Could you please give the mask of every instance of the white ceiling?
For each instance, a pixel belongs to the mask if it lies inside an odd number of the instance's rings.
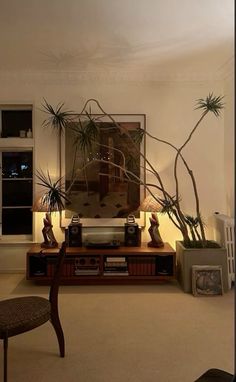
[[[214,77],[219,78],[225,75],[228,67],[233,61],[234,47],[234,0],[19,0],[0,0],[0,71],[35,72],[56,72],[89,73],[93,72],[133,74],[155,78],[177,78],[188,77],[194,79]]]

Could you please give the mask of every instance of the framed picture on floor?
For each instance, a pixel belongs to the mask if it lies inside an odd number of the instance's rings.
[[[192,291],[194,296],[214,296],[223,294],[222,277],[222,266],[214,265],[192,265]]]

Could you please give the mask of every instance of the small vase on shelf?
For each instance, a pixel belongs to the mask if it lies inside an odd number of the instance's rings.
[[[27,132],[27,138],[32,138],[32,131],[30,128]]]

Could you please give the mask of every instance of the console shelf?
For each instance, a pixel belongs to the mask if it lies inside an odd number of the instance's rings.
[[[100,249],[81,247],[67,247],[61,280],[61,284],[68,285],[91,284],[132,284],[157,283],[171,280],[175,278],[176,272],[176,254],[172,247],[166,242],[163,248],[151,248],[144,244],[140,247],[125,247]],[[40,245],[36,245],[27,252],[27,269],[26,279],[33,280],[41,284],[49,284],[54,271],[54,267],[58,253],[58,248],[52,249],[42,249]]]

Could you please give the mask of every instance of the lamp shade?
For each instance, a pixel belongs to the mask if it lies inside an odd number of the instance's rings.
[[[143,201],[140,206],[139,209],[140,211],[147,212],[159,212],[161,209],[161,204],[157,201],[158,197],[159,196],[155,195],[155,199],[152,195],[148,195]]]
[[[48,198],[48,194],[44,194],[38,198],[37,199],[32,208],[32,211],[35,212],[51,212],[62,211],[63,209],[64,208],[59,208],[58,204],[52,205],[50,205]]]
[[[152,195],[150,194],[144,199],[139,208],[141,211],[146,212],[152,212],[150,219],[149,217],[150,225],[148,231],[150,235],[151,239],[151,241],[147,243],[149,247],[163,247],[164,243],[161,237],[159,230],[159,221],[156,212],[162,211],[161,210],[162,206],[161,205],[158,201],[158,195]]]

